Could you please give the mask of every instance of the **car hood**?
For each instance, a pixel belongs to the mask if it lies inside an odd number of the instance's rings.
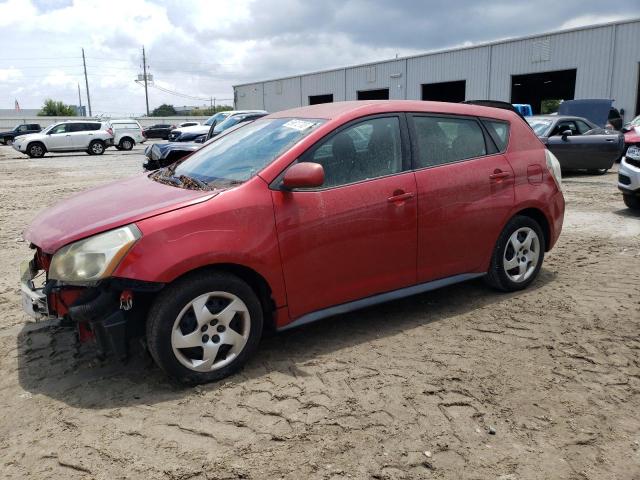
[[[624,133],[625,141],[625,143],[629,144],[632,143],[640,143],[640,127],[635,127],[630,130]]]
[[[152,160],[158,160],[164,158],[169,152],[174,150],[181,151],[191,152],[200,149],[203,145],[203,143],[187,142],[174,142],[176,143],[157,144],[159,143],[154,144],[148,151],[149,152],[145,151],[145,155]]]
[[[46,135],[44,135],[40,133],[33,133],[29,134],[25,134],[21,135],[15,137],[16,140],[24,141],[25,140],[30,140],[41,139]]]
[[[210,126],[204,125],[197,125],[195,126],[185,127],[174,130],[172,131],[177,131],[181,133],[185,133],[204,134],[208,133]]]
[[[613,102],[608,99],[581,99],[579,100],[568,100],[561,103],[558,110],[558,114],[562,115],[582,117],[591,121],[603,129],[607,122],[609,113]]]
[[[220,191],[189,190],[162,184],[148,178],[147,173],[133,177],[104,185],[75,195],[39,213],[24,233],[25,240],[39,247],[46,253],[54,253],[62,246],[89,236],[147,218],[208,200]]]

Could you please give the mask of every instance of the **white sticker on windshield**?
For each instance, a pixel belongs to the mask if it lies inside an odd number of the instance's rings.
[[[294,119],[285,123],[283,126],[289,128],[301,131],[305,130],[314,126],[315,122],[306,121],[302,120]]]

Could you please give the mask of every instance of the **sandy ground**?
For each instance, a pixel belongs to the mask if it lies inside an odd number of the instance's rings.
[[[76,348],[71,334],[47,324],[34,324],[21,312],[17,275],[19,261],[29,253],[20,233],[37,211],[77,191],[140,171],[141,148],[123,155],[111,149],[102,157],[66,154],[32,161],[0,146],[0,311],[0,478],[135,479],[343,479],[640,479],[640,218],[626,210],[615,186],[616,173],[599,176],[573,175],[565,179],[567,214],[560,242],[547,258],[539,279],[525,292],[505,295],[490,291],[480,280],[346,315],[265,339],[256,356],[242,373],[220,383],[189,389],[179,388],[167,381],[140,348],[127,365],[97,361],[88,347]]]

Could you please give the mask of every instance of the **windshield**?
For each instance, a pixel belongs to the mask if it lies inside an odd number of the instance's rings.
[[[229,114],[229,112],[220,112],[208,118],[203,124],[208,126],[212,125],[214,121],[218,123],[222,122]]]
[[[237,124],[240,120],[244,118],[243,116],[232,116],[234,117],[227,118],[223,121],[218,123],[214,128],[214,132],[217,134],[222,132],[227,129]]]
[[[165,171],[163,175],[175,178],[189,178],[209,186],[241,183],[252,177],[275,159],[282,153],[311,132],[321,124],[324,120],[306,119],[277,118],[273,119],[258,120],[243,127],[230,132],[208,146],[200,149],[183,162]],[[154,177],[159,182],[162,178]]]
[[[49,125],[49,126],[44,128],[40,133],[46,134],[48,132],[54,127],[58,125],[58,124],[53,123],[55,124]]]
[[[526,120],[534,131],[537,136],[544,136],[547,131],[551,125],[551,120],[543,119],[532,117],[525,117]]]

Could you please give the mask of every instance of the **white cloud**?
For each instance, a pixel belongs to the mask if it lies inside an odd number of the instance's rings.
[[[21,80],[23,76],[23,71],[12,66],[4,69],[0,69],[0,81],[9,83],[14,82]]]

